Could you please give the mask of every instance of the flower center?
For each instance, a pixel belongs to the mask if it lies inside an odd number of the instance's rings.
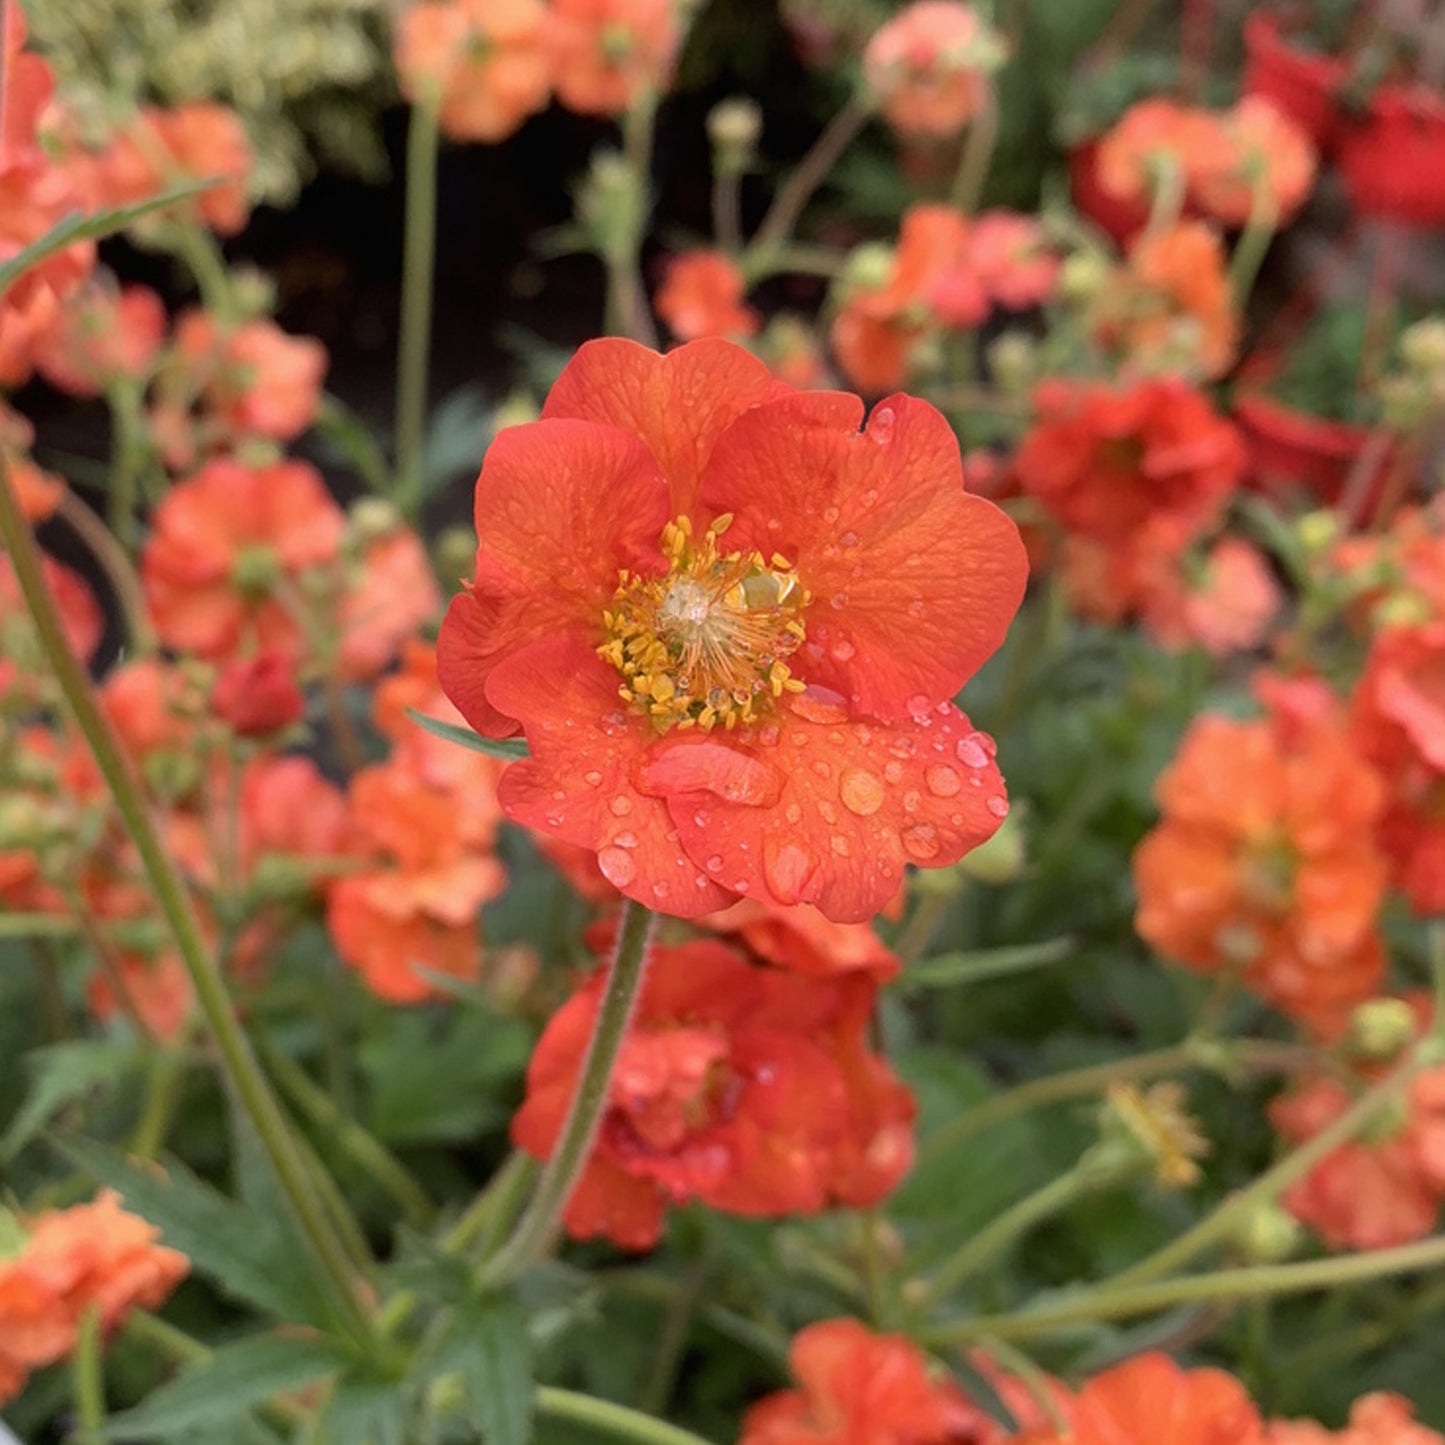
[[[785,557],[751,552],[718,553],[718,539],[732,520],[726,515],[713,522],[699,539],[686,516],[665,526],[660,545],[670,564],[667,574],[653,579],[622,570],[612,607],[602,613],[607,638],[597,651],[621,673],[620,696],[651,719],[659,731],[696,726],[708,730],[721,722],[728,730],[767,712],[784,691],[802,691],[804,685],[791,677],[786,661],[806,635],[800,614],[810,598]]]

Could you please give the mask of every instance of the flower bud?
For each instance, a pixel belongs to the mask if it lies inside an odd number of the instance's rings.
[[[629,257],[641,232],[646,200],[642,184],[622,155],[614,151],[600,150],[595,155],[591,166],[577,193],[577,215],[579,223],[596,251],[607,260]]]
[[[1267,1264],[1285,1261],[1297,1252],[1303,1239],[1303,1231],[1297,1220],[1277,1204],[1269,1201],[1251,1210],[1235,1232],[1234,1243],[1246,1262],[1253,1264]]]
[[[1338,515],[1333,509],[1322,509],[1307,513],[1299,518],[1295,525],[1296,534],[1307,553],[1314,555],[1322,553],[1333,547],[1340,537],[1340,524]]]
[[[889,283],[895,264],[895,254],[893,248],[883,243],[866,243],[855,248],[848,256],[840,280],[840,284],[845,294],[855,289],[867,291],[878,290]]]
[[[1032,338],[1019,331],[1009,331],[1001,335],[988,347],[987,356],[990,370],[999,388],[1007,393],[1016,394],[1026,392],[1038,377],[1038,347]]]
[[[222,670],[213,689],[211,700],[213,711],[240,736],[251,738],[273,734],[301,719],[305,711],[305,701],[296,680],[294,667],[290,659],[278,653],[272,652],[228,663]]]
[[[963,874],[979,882],[997,885],[1015,881],[1023,872],[1027,859],[1027,838],[1024,825],[1025,807],[1016,803],[998,829],[989,840],[966,855],[958,865]]]
[[[1381,1063],[1392,1061],[1417,1033],[1417,1023],[1414,1012],[1403,999],[1381,998],[1368,1001],[1356,1007],[1350,1016],[1345,1045],[1352,1057],[1364,1062]]]
[[[433,545],[433,562],[438,576],[448,585],[471,576],[474,569],[477,551],[476,537],[469,528],[452,527],[443,531]]]
[[[348,520],[352,535],[361,546],[380,540],[392,534],[402,525],[401,515],[390,501],[379,497],[363,497],[354,502],[349,509]]]
[[[752,165],[762,128],[762,111],[752,99],[738,97],[721,101],[709,112],[706,123],[708,135],[713,147],[715,168],[722,174],[738,176]]]
[[[1075,302],[1088,302],[1100,293],[1109,281],[1111,268],[1105,258],[1093,251],[1079,251],[1068,257],[1063,264],[1060,274],[1060,292],[1068,300]]]

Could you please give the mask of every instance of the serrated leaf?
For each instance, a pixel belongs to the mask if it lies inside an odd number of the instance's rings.
[[[10,1161],[48,1125],[60,1110],[101,1086],[112,1085],[141,1059],[141,1051],[134,1043],[88,1040],[61,1043],[29,1051],[24,1062],[32,1081],[24,1102],[0,1140],[0,1161]]]
[[[1024,972],[1064,960],[1075,949],[1075,940],[1067,935],[1042,942],[982,950],[947,953],[909,966],[894,986],[901,991],[968,985]]]
[[[414,1406],[413,1398],[404,1381],[357,1373],[342,1378],[333,1391],[321,1416],[317,1438],[346,1445],[407,1445],[409,1438],[408,1427]]]
[[[452,392],[441,400],[432,412],[424,442],[421,463],[424,490],[430,495],[463,473],[475,477],[495,429],[494,414],[479,391],[467,385]]]
[[[406,713],[411,719],[429,733],[477,752],[491,756],[510,760],[524,758],[530,754],[525,740],[520,738],[494,739],[481,736],[469,728],[433,718],[409,708]]]
[[[981,1370],[977,1369],[969,1358],[961,1352],[949,1360],[947,1368],[972,1402],[1011,1435],[1019,1431],[1021,1426],[992,1382]]]
[[[220,183],[220,177],[191,182],[172,188],[154,197],[128,205],[89,213],[77,212],[65,216],[49,231],[0,266],[0,298],[28,272],[70,245],[87,240],[98,240],[122,230],[148,215]]]
[[[531,1438],[534,1397],[530,1340],[525,1313],[512,1295],[494,1294],[470,1301],[458,1312],[445,1358],[446,1366],[460,1373],[464,1381],[469,1419],[481,1434],[484,1445],[527,1445]]]
[[[296,1253],[266,1218],[228,1198],[177,1161],[167,1161],[165,1174],[131,1162],[118,1152],[89,1141],[56,1141],[56,1146],[79,1167],[120,1193],[128,1209],[158,1226],[166,1244],[186,1254],[196,1269],[210,1277],[224,1293],[281,1320],[326,1325],[328,1310],[305,1267],[299,1268]]]
[[[106,1438],[121,1441],[154,1441],[157,1437],[200,1427],[214,1427],[242,1415],[280,1392],[296,1389],[337,1371],[345,1361],[334,1346],[325,1341],[267,1333],[220,1347],[205,1361],[189,1368],[148,1396],[142,1404],[110,1420]]]

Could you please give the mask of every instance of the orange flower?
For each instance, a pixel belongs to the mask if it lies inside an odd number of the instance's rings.
[[[1445,496],[1438,496],[1425,505],[1401,508],[1384,532],[1345,535],[1336,543],[1329,556],[1329,568],[1342,575],[1352,594],[1351,614],[1377,626],[1388,617],[1445,620]]]
[[[1330,1431],[1312,1421],[1271,1421],[1267,1429],[1265,1445],[1445,1445],[1445,1437],[1415,1421],[1415,1407],[1400,1396],[1386,1392],[1375,1392],[1362,1397],[1352,1405],[1348,1424],[1339,1431]]]
[[[1151,1351],[1108,1369],[1086,1383],[1075,1398],[1069,1434],[1030,1436],[1041,1445],[1264,1445],[1265,1439],[1259,1413],[1242,1385],[1233,1376],[1214,1368],[1184,1370],[1163,1354]]]
[[[1385,884],[1385,865],[1373,838],[1384,797],[1380,781],[1335,719],[1307,722],[1276,705],[1264,720],[1243,722],[1208,713],[1196,720],[1155,790],[1164,817],[1135,852],[1134,873],[1140,901],[1135,925],[1146,942],[1173,959],[1204,973],[1232,973],[1284,1012],[1324,1032],[1379,987],[1385,964],[1374,927]]]
[[[142,554],[142,579],[153,622],[165,645],[207,658],[224,659],[246,649],[300,654],[303,645],[290,592],[306,570],[336,562],[346,521],[315,469],[297,460],[254,469],[220,458],[170,490],[153,512],[151,535]]]
[[[353,682],[372,679],[394,659],[404,643],[422,628],[434,623],[442,608],[442,595],[421,537],[407,527],[397,526],[362,541],[358,565],[339,604],[338,620],[340,639],[336,663],[340,676]]]
[[[1119,201],[1149,201],[1170,171],[1177,176],[1182,201],[1200,177],[1225,173],[1234,158],[1234,150],[1219,116],[1212,112],[1182,105],[1163,97],[1152,97],[1135,103],[1101,139],[1096,154],[1096,176],[1103,189]]]
[[[418,970],[472,982],[480,976],[482,954],[476,916],[482,904],[502,892],[506,874],[489,850],[497,823],[497,809],[460,809],[451,791],[430,785],[400,759],[363,769],[352,778],[350,803],[356,850],[371,859],[370,866],[340,878],[329,891],[327,919],[330,935],[342,959],[360,972],[367,986],[379,997],[394,1003],[413,1003],[447,995]]]
[[[1397,882],[1418,912],[1426,915],[1445,911],[1445,618],[1419,626],[1387,629],[1375,639],[1354,696],[1353,734],[1361,751],[1383,777],[1388,795],[1379,835]]]
[[[18,1248],[0,1256],[0,1404],[20,1389],[29,1370],[61,1359],[73,1349],[80,1320],[89,1309],[98,1308],[102,1329],[112,1332],[133,1308],[154,1308],[164,1301],[190,1268],[184,1255],[158,1244],[159,1231],[145,1221],[120,1209],[118,1196],[107,1189],[91,1203],[45,1213],[20,1225]]]
[[[698,926],[735,938],[760,960],[788,970],[822,977],[856,971],[868,974],[881,984],[896,976],[901,966],[898,956],[883,943],[870,923],[835,923],[808,905],[785,907],[755,899],[743,899],[724,910],[697,920]]]
[[[882,1061],[868,1051],[863,1037],[877,989],[860,973],[825,980],[759,969],[719,942],[698,941],[654,949],[635,1022],[622,1048],[598,1142],[563,1217],[574,1238],[605,1236],[627,1249],[649,1249],[660,1239],[666,1205],[696,1199],[715,1209],[752,1217],[817,1212],[833,1202],[875,1203],[895,1185],[912,1160],[912,1097]],[[550,1021],[529,1063],[526,1099],[512,1126],[517,1146],[542,1159],[550,1154],[561,1131],[606,982],[600,968]]]
[[[1445,1195],[1445,1066],[1422,1070],[1410,1083],[1398,1115],[1384,1120],[1369,1139],[1356,1139],[1332,1151],[1282,1196],[1283,1205],[1333,1248],[1363,1250],[1390,1247],[1424,1237],[1434,1230]],[[1354,1094],[1333,1076],[1307,1075],[1269,1105],[1270,1122],[1293,1145],[1313,1137],[1340,1116],[1352,1103]],[[1429,1025],[1430,1007],[1424,1000],[1411,1000],[1420,1031]]]
[[[980,214],[972,224],[967,240],[968,259],[980,285],[995,303],[1009,310],[1024,310],[1041,304],[1053,294],[1060,271],[1060,260],[1049,247],[1043,226],[1036,216],[996,208]]]
[[[99,646],[104,630],[104,617],[89,584],[71,570],[42,553],[41,573],[60,613],[62,625],[70,648],[84,661],[89,661]],[[18,630],[0,639],[0,695],[10,693],[12,697],[33,698],[43,673],[37,674],[41,654],[27,621]],[[9,557],[0,553],[0,616],[20,622],[27,617],[26,606]]]
[[[36,359],[40,371],[52,385],[79,397],[99,396],[114,382],[124,379],[139,380],[145,376],[160,348],[165,333],[166,319],[163,301],[147,287],[136,285],[117,287],[94,278],[68,298],[48,333],[39,340]]]
[[[438,642],[441,683],[471,725],[494,737],[525,731],[531,754],[505,771],[499,794],[513,820],[594,851],[604,874],[625,895],[683,917],[715,911],[740,895],[813,905],[837,922],[868,919],[896,893],[906,863],[944,867],[993,833],[1008,809],[990,745],[949,701],[1002,637],[1024,587],[1024,558],[1014,525],[993,505],[963,492],[957,442],[942,416],[921,401],[894,396],[875,409],[864,433],[860,401],[833,393],[782,394],[760,361],[723,340],[694,341],[663,357],[626,341],[587,344],[558,379],[539,422],[504,429],[491,444],[476,491],[477,579],[452,602]]]
[[[1227,277],[1223,250],[1218,234],[1202,222],[1184,222],[1165,231],[1142,234],[1132,245],[1126,261],[1099,291],[1090,309],[1090,322],[1097,339],[1131,369],[1209,379],[1219,377],[1232,363],[1238,343],[1239,324]]]
[[[864,77],[888,121],[902,134],[913,136],[947,136],[956,134],[972,120],[982,103],[987,74],[1002,59],[1000,44],[969,6],[954,0],[916,0],[880,28],[870,40],[864,54]]]
[[[1159,584],[1143,597],[1142,618],[1150,633],[1163,645],[1176,651],[1192,645],[1221,657],[1259,647],[1283,602],[1283,595],[1262,553],[1249,543],[1234,537],[1224,537],[1214,544],[1194,577],[1181,577],[1173,567],[1164,567]]]
[[[264,737],[299,721],[304,716],[305,700],[297,683],[293,661],[282,653],[266,652],[251,658],[237,659],[227,664],[216,679],[211,696],[211,707],[217,717],[226,722],[242,737]]]
[[[675,258],[669,265],[666,278],[655,299],[656,310],[677,338],[684,341],[706,336],[746,337],[756,333],[760,320],[755,310],[743,304],[747,284],[735,264],[719,251],[699,250]]]
[[[496,142],[515,132],[526,118],[547,106],[551,77],[543,45],[545,12],[538,0],[443,0],[439,3],[418,3],[403,9],[397,20],[396,62],[404,95],[415,104],[431,86],[440,96],[439,122],[444,133],[456,140]]]
[[[1192,178],[1191,196],[1198,208],[1226,226],[1244,226],[1258,204],[1264,221],[1275,229],[1287,224],[1307,199],[1315,177],[1317,156],[1308,134],[1276,104],[1264,96],[1244,96],[1221,119],[1227,149],[1210,168],[1202,169]]]
[[[194,1014],[195,998],[190,978],[179,955],[170,949],[152,955],[132,950],[114,949],[111,969],[96,969],[87,981],[86,1003],[93,1016],[102,1022],[134,1013],[143,1029],[157,1042],[171,1046],[182,1042]]]
[[[676,0],[551,0],[544,32],[558,98],[567,108],[585,114],[612,116],[623,114],[647,88],[664,90],[669,82],[680,37]]]

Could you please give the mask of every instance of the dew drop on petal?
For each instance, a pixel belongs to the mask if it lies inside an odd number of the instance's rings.
[[[823,513],[823,518],[826,523],[830,524],[835,523],[838,519],[840,514],[839,509],[835,506],[828,506]]]
[[[940,849],[940,844],[936,828],[927,822],[921,822],[902,829],[900,836],[903,846],[910,856],[919,861],[926,861],[936,856]]]
[[[916,750],[916,744],[910,736],[900,735],[892,740],[889,745],[889,751],[894,757],[902,759],[912,757]]]
[[[831,851],[839,856],[846,857],[851,855],[851,845],[849,839],[843,834],[833,834],[830,838],[830,845]]]
[[[765,848],[763,872],[769,888],[778,901],[788,905],[798,902],[817,869],[818,861],[812,853],[797,843],[786,842],[776,847]]]
[[[611,812],[616,816],[620,817],[625,816],[631,812],[633,807],[632,801],[624,795],[617,795],[611,799],[609,806]]]
[[[616,846],[626,849],[636,848],[638,841],[637,835],[630,831],[625,831],[616,835],[612,841]]]
[[[705,866],[709,872],[715,873],[720,871],[724,865],[724,858],[720,855],[715,854],[706,859]]]
[[[925,775],[925,781],[930,792],[938,797],[952,797],[962,789],[962,782],[956,770],[947,764],[939,763],[928,768]]]
[[[845,532],[840,535],[839,540],[845,548],[854,548],[858,546],[860,541],[858,534],[850,530]]]
[[[927,714],[932,706],[931,698],[923,694],[917,694],[908,699],[907,706],[910,715],[917,719]]]
[[[920,598],[914,598],[909,602],[907,610],[910,616],[917,617],[923,615],[926,609],[924,601]]]
[[[590,770],[584,774],[584,781],[588,786],[593,787],[599,786],[602,780],[602,774],[596,770]]]
[[[911,790],[904,794],[903,805],[905,812],[916,812],[922,803],[922,795],[916,790]]]
[[[1003,795],[995,795],[986,800],[985,805],[990,813],[999,818],[1005,818],[1009,811],[1009,802]]]
[[[830,825],[836,822],[838,816],[837,811],[830,802],[825,799],[817,802],[817,810],[820,816]]]
[[[902,780],[904,770],[901,763],[895,760],[891,760],[883,767],[883,774],[885,781],[891,784],[895,784]]]
[[[797,802],[790,802],[786,807],[784,813],[787,822],[795,825],[801,821],[802,813],[801,808]]]
[[[844,771],[840,781],[840,797],[845,807],[858,816],[868,816],[874,813],[881,807],[884,797],[884,786],[882,780],[875,774],[864,769],[852,768]]]
[[[839,638],[830,649],[830,655],[836,661],[846,663],[854,657],[856,649],[853,643],[846,638]]]
[[[600,850],[597,856],[598,865],[605,878],[616,887],[622,889],[630,885],[636,876],[636,864],[631,854],[623,848],[615,846],[608,846]]]
[[[887,445],[893,439],[896,417],[892,407],[882,406],[875,409],[869,419],[868,434],[878,445]]]
[[[846,703],[842,695],[819,686],[809,686],[805,691],[792,697],[791,710],[806,720],[818,724],[840,723],[846,721],[848,714]],[[800,732],[794,732],[795,741],[802,742],[806,736]]]
[[[986,768],[991,759],[979,740],[980,735],[975,733],[959,739],[955,749],[956,755],[960,761],[970,768]]]
[[[833,594],[829,600],[830,606],[836,610],[841,610],[847,607],[849,603],[848,595],[843,592]]]
[[[821,759],[815,759],[812,765],[814,773],[822,779],[826,780],[831,777],[831,769],[825,760]]]
[[[670,893],[670,887],[665,881],[659,881],[654,883],[651,890],[655,898],[660,899],[664,898]]]

